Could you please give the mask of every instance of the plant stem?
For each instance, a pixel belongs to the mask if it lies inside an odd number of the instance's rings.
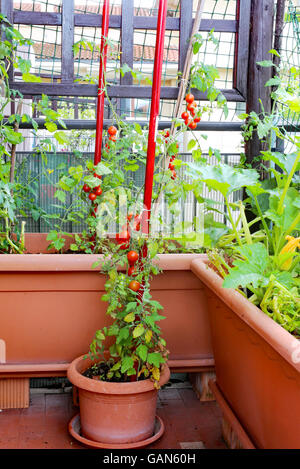
[[[242,222],[245,235],[245,238],[248,245],[254,244],[253,243],[247,220],[245,214],[245,209],[243,204],[241,200],[239,203],[239,206],[240,214]]]
[[[224,197],[225,203],[228,211],[228,215],[230,222],[232,226],[233,231],[234,231],[236,238],[237,241],[240,246],[241,247],[242,247],[242,243],[238,233],[233,219],[232,214],[227,197],[225,195]]]
[[[272,244],[273,248],[274,253],[275,252],[275,248],[274,241],[272,238],[271,234],[265,220],[261,211],[260,204],[259,206],[258,200],[256,195],[253,195],[253,196],[258,213],[264,228],[267,234],[268,239],[271,246]]]
[[[293,222],[290,226],[288,230],[286,231],[286,235],[290,234],[290,233],[296,229],[297,225],[300,221],[300,211],[299,213]]]
[[[297,168],[298,164],[300,160],[300,151],[299,151],[295,160],[292,168],[287,179],[285,186],[278,205],[277,213],[280,215],[282,215],[284,208],[283,204],[284,204],[285,197],[290,185],[292,179]]]

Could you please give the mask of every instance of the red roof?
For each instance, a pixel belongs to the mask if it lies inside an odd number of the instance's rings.
[[[102,14],[102,5],[75,5],[74,9],[75,13],[79,12],[83,12],[89,14]],[[152,9],[144,8],[134,8],[134,15],[139,16],[152,16]],[[110,15],[116,15],[118,16],[122,14],[122,10],[121,6],[116,5],[112,5],[110,9]]]
[[[14,2],[14,6],[13,4],[15,10],[28,11],[36,11],[40,12],[41,10],[41,6],[40,4],[26,3],[22,3],[22,4]]]
[[[52,58],[61,59],[61,45],[57,45],[48,43],[34,43],[33,47],[35,54],[38,59],[48,58]],[[141,59],[149,61],[153,61],[155,53],[155,47],[146,45],[133,45],[133,51],[134,61],[140,61]],[[89,49],[81,49],[78,55],[76,57],[76,59],[83,60],[88,60],[99,61],[99,54],[97,50],[93,52]],[[178,61],[178,48],[171,48],[169,47],[164,49],[164,61],[175,63],[179,62]],[[114,55],[117,51],[117,49],[108,51],[108,53],[113,52]]]

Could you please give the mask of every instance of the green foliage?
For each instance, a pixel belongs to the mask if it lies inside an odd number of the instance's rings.
[[[25,39],[20,32],[11,25],[4,16],[0,15],[2,41],[0,47],[0,81],[2,89],[0,100],[0,205],[1,228],[5,231],[0,233],[0,252],[19,253],[24,252],[24,238],[25,222],[21,219],[31,214],[35,221],[42,217],[46,222],[50,217],[37,204],[36,183],[36,177],[30,174],[27,175],[27,185],[22,184],[23,170],[23,164],[15,166],[15,152],[18,145],[24,141],[22,134],[18,129],[20,122],[28,122],[33,124],[33,134],[37,143],[35,150],[42,158],[42,166],[46,161],[46,152],[53,148],[50,139],[40,139],[37,134],[38,126],[35,120],[27,114],[22,112],[22,106],[23,96],[17,91],[10,88],[8,76],[9,68],[15,68],[21,72],[23,81],[41,81],[40,78],[31,74],[31,61],[18,55],[18,48],[25,45],[30,46],[31,42]],[[54,134],[54,138],[60,140],[65,139],[57,129],[56,120],[60,125],[65,126],[58,113],[51,109],[48,97],[43,95],[37,106],[38,111],[45,117],[45,128]],[[5,119],[5,114],[10,106],[12,99],[16,100],[18,112]]]
[[[267,161],[271,162],[270,168],[263,167],[269,174],[268,180],[260,181],[258,170],[235,168],[220,163],[214,167],[207,167],[204,162],[188,163],[188,174],[200,184],[205,183],[209,190],[215,190],[223,196],[227,210],[227,231],[216,240],[210,244],[209,258],[224,279],[223,287],[236,289],[245,296],[249,290],[252,294],[249,299],[260,307],[267,314],[289,331],[300,334],[299,266],[300,228],[300,206],[299,179],[296,174],[300,167],[300,137],[287,134],[278,124],[282,101],[289,111],[297,111],[297,102],[299,94],[299,88],[282,83],[278,68],[274,67],[278,73],[275,79],[268,82],[266,86],[278,86],[272,94],[274,101],[272,113],[268,114],[263,111],[260,115],[253,112],[239,116],[247,120],[244,129],[244,139],[249,140],[255,131],[266,144],[266,149],[260,154],[261,162]],[[293,147],[293,152],[288,154],[271,151],[272,134],[281,139]],[[228,195],[244,187],[248,198],[234,203],[229,203]],[[264,67],[273,66],[273,62],[265,61],[258,64]],[[217,223],[210,219],[210,227],[217,227]],[[239,217],[234,219],[232,209],[237,211]],[[295,69],[294,76],[300,76]],[[253,215],[246,218],[247,212]],[[222,230],[220,223],[217,229]],[[207,210],[211,209],[207,204]]]
[[[101,271],[108,275],[105,287],[106,292],[101,299],[108,303],[107,313],[114,319],[110,327],[105,327],[95,333],[95,337],[90,346],[90,356],[94,359],[99,359],[106,348],[106,337],[115,338],[110,348],[110,356],[114,361],[105,379],[128,381],[133,374],[138,379],[151,377],[157,387],[159,381],[161,365],[166,362],[168,353],[165,347],[165,343],[160,336],[160,329],[157,322],[165,318],[157,312],[163,308],[158,302],[152,299],[150,292],[150,284],[155,258],[151,256],[153,240],[147,239],[146,244],[148,253],[145,257],[140,254],[139,260],[135,267],[136,268],[134,280],[140,284],[140,292],[131,291],[130,284],[132,278],[128,273],[130,265],[127,259],[127,252],[133,249],[140,253],[145,243],[145,239],[139,238],[130,241],[130,246],[127,250],[120,249],[119,245],[107,240],[102,240],[102,250],[104,254],[104,260]]]

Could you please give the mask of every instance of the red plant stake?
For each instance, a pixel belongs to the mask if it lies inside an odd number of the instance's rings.
[[[97,165],[101,160],[102,137],[103,133],[104,104],[105,93],[104,92],[104,74],[106,70],[107,56],[107,40],[109,25],[109,0],[104,0],[102,16],[102,33],[100,51],[99,81],[99,86],[98,90],[97,103],[96,128],[95,147],[94,164]]]
[[[145,175],[144,202],[144,210],[142,214],[142,232],[148,234],[151,210],[154,170],[156,142],[156,136],[158,120],[160,95],[163,54],[165,29],[167,10],[167,0],[160,0],[159,4],[155,53],[153,77],[152,94],[148,140],[147,159]],[[130,284],[137,288],[138,298],[138,301],[141,301],[143,296],[143,282],[138,287],[132,280]],[[146,258],[147,252],[147,247],[145,243],[142,252],[142,256]],[[138,377],[137,374],[130,377],[132,381],[136,381]],[[136,373],[137,371],[137,364],[135,364]],[[142,263],[140,258],[140,265],[142,268]]]
[[[165,31],[167,11],[167,0],[160,0],[159,5],[157,27],[154,67],[153,75],[152,96],[150,116],[148,141],[147,158],[145,177],[144,200],[144,210],[142,218],[142,232],[148,235],[150,222],[151,208],[153,185],[155,158],[156,138],[158,123],[162,69]],[[143,251],[143,256],[147,256],[147,249],[145,244]]]

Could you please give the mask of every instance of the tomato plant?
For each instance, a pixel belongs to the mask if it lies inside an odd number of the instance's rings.
[[[86,203],[83,215],[88,225],[88,230],[80,235],[75,235],[75,242],[71,244],[71,250],[88,252],[101,252],[104,258],[100,271],[106,274],[105,293],[101,299],[107,303],[107,313],[112,317],[112,324],[96,332],[89,351],[91,358],[105,360],[103,353],[109,340],[110,366],[103,379],[124,381],[149,378],[158,386],[161,367],[167,360],[168,352],[158,322],[164,318],[160,313],[162,306],[151,297],[150,286],[152,276],[159,273],[155,257],[161,252],[181,250],[189,243],[183,238],[173,242],[173,234],[166,240],[145,232],[144,221],[146,216],[150,215],[150,230],[157,219],[153,213],[147,215],[143,206],[143,194],[144,186],[135,182],[134,174],[138,171],[145,170],[147,154],[148,128],[121,118],[115,110],[110,99],[105,81],[104,92],[112,116],[112,124],[103,133],[101,163],[95,165],[90,161],[62,173],[56,187],[56,194],[62,201],[66,199],[62,194],[67,192],[73,194],[80,185],[80,197]],[[206,111],[206,107],[196,103],[191,92],[187,92],[185,104],[187,108],[181,114],[182,120],[176,122],[174,134],[167,129],[158,132],[156,140],[156,157],[154,174],[153,201],[163,194],[171,213],[175,213],[176,203],[187,198],[190,191],[199,196],[198,182],[187,184],[183,174],[184,166],[179,149],[179,142],[183,134],[187,131],[194,139],[195,152],[192,156],[196,158],[197,152],[201,152],[199,140],[194,133],[201,115]],[[136,79],[136,72],[123,65],[120,74],[129,73]],[[214,80],[207,76],[207,87],[214,89]],[[48,239],[53,238],[57,243],[57,233],[50,233]],[[170,228],[160,220],[162,230]],[[193,74],[190,78],[190,83],[196,82]],[[113,232],[108,232],[110,226],[114,227]],[[196,225],[192,225],[196,234]]]

